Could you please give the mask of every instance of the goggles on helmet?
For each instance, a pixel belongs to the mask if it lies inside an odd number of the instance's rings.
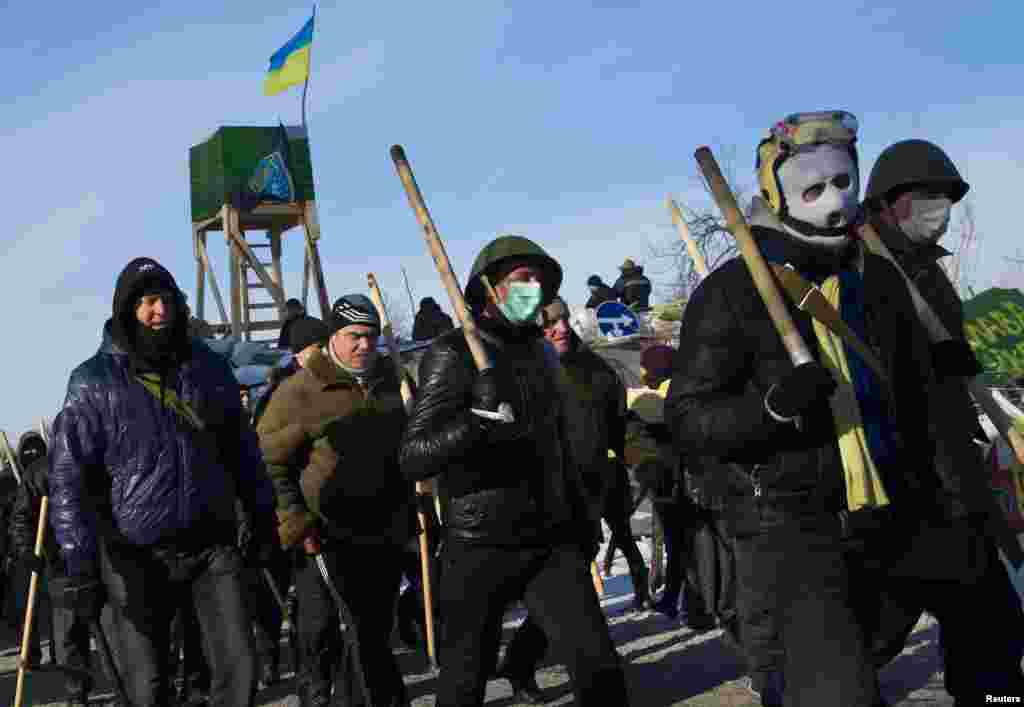
[[[857,118],[847,111],[821,111],[791,114],[771,128],[771,134],[785,151],[798,152],[820,144],[848,145],[856,140],[858,125]]]

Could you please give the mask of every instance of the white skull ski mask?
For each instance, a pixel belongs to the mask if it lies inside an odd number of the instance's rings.
[[[784,198],[785,210],[781,220],[787,231],[794,237],[809,244],[836,249],[845,247],[850,239],[848,228],[856,216],[859,197],[859,170],[847,146],[824,144],[802,149],[784,160],[777,170],[779,189]]]

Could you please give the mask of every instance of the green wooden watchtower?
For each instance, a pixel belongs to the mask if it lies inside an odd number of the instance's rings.
[[[231,195],[246,184],[260,160],[272,152],[278,127],[219,127],[205,142],[190,148],[191,212],[194,251],[197,267],[195,316],[204,321],[205,284],[208,280],[219,311],[221,323],[212,325],[213,330],[250,340],[253,332],[278,330],[284,318],[286,297],[282,274],[282,236],[296,227],[302,227],[305,238],[302,301],[306,305],[310,280],[313,280],[322,315],[326,320],[330,306],[327,296],[318,248],[320,235],[308,138],[303,127],[287,127],[292,176],[299,200],[290,203],[262,202],[250,211],[243,211],[231,205]],[[211,232],[224,232],[229,249],[229,311],[225,306],[207,250],[207,235]],[[253,317],[254,311],[276,309],[278,319],[258,321]],[[250,297],[251,290],[263,290],[271,297],[270,301],[253,301]],[[247,234],[253,231],[265,231],[266,241],[249,241]],[[256,256],[258,249],[270,250],[270,261]],[[249,272],[257,278],[250,282]]]

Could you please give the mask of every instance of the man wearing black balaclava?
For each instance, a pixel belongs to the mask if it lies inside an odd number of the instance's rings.
[[[170,273],[151,258],[137,258],[128,264],[117,280],[111,319],[106,323],[101,349],[72,372],[63,409],[55,420],[50,475],[51,521],[64,558],[67,577],[62,602],[95,626],[105,600],[104,625],[129,702],[138,707],[160,704],[166,690],[170,624],[177,604],[166,597],[188,595],[197,611],[212,673],[210,705],[247,707],[253,704],[255,683],[254,650],[241,582],[242,560],[236,548],[236,494],[250,517],[258,539],[246,561],[261,563],[276,540],[272,491],[255,436],[241,407],[236,384],[227,362],[188,335],[183,296]]]

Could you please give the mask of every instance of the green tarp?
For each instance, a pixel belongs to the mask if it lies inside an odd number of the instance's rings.
[[[982,379],[989,386],[1004,386],[1024,375],[1024,293],[1017,289],[992,288],[977,295],[964,303],[965,331],[968,341],[986,372]]]
[[[191,214],[193,223],[213,217],[228,199],[232,191],[246,185],[259,161],[273,151],[277,126],[262,127],[241,126],[219,128],[207,141],[189,149],[191,191]],[[288,130],[292,176],[297,190],[303,200],[315,200],[314,185],[308,140],[303,129],[292,127]]]

